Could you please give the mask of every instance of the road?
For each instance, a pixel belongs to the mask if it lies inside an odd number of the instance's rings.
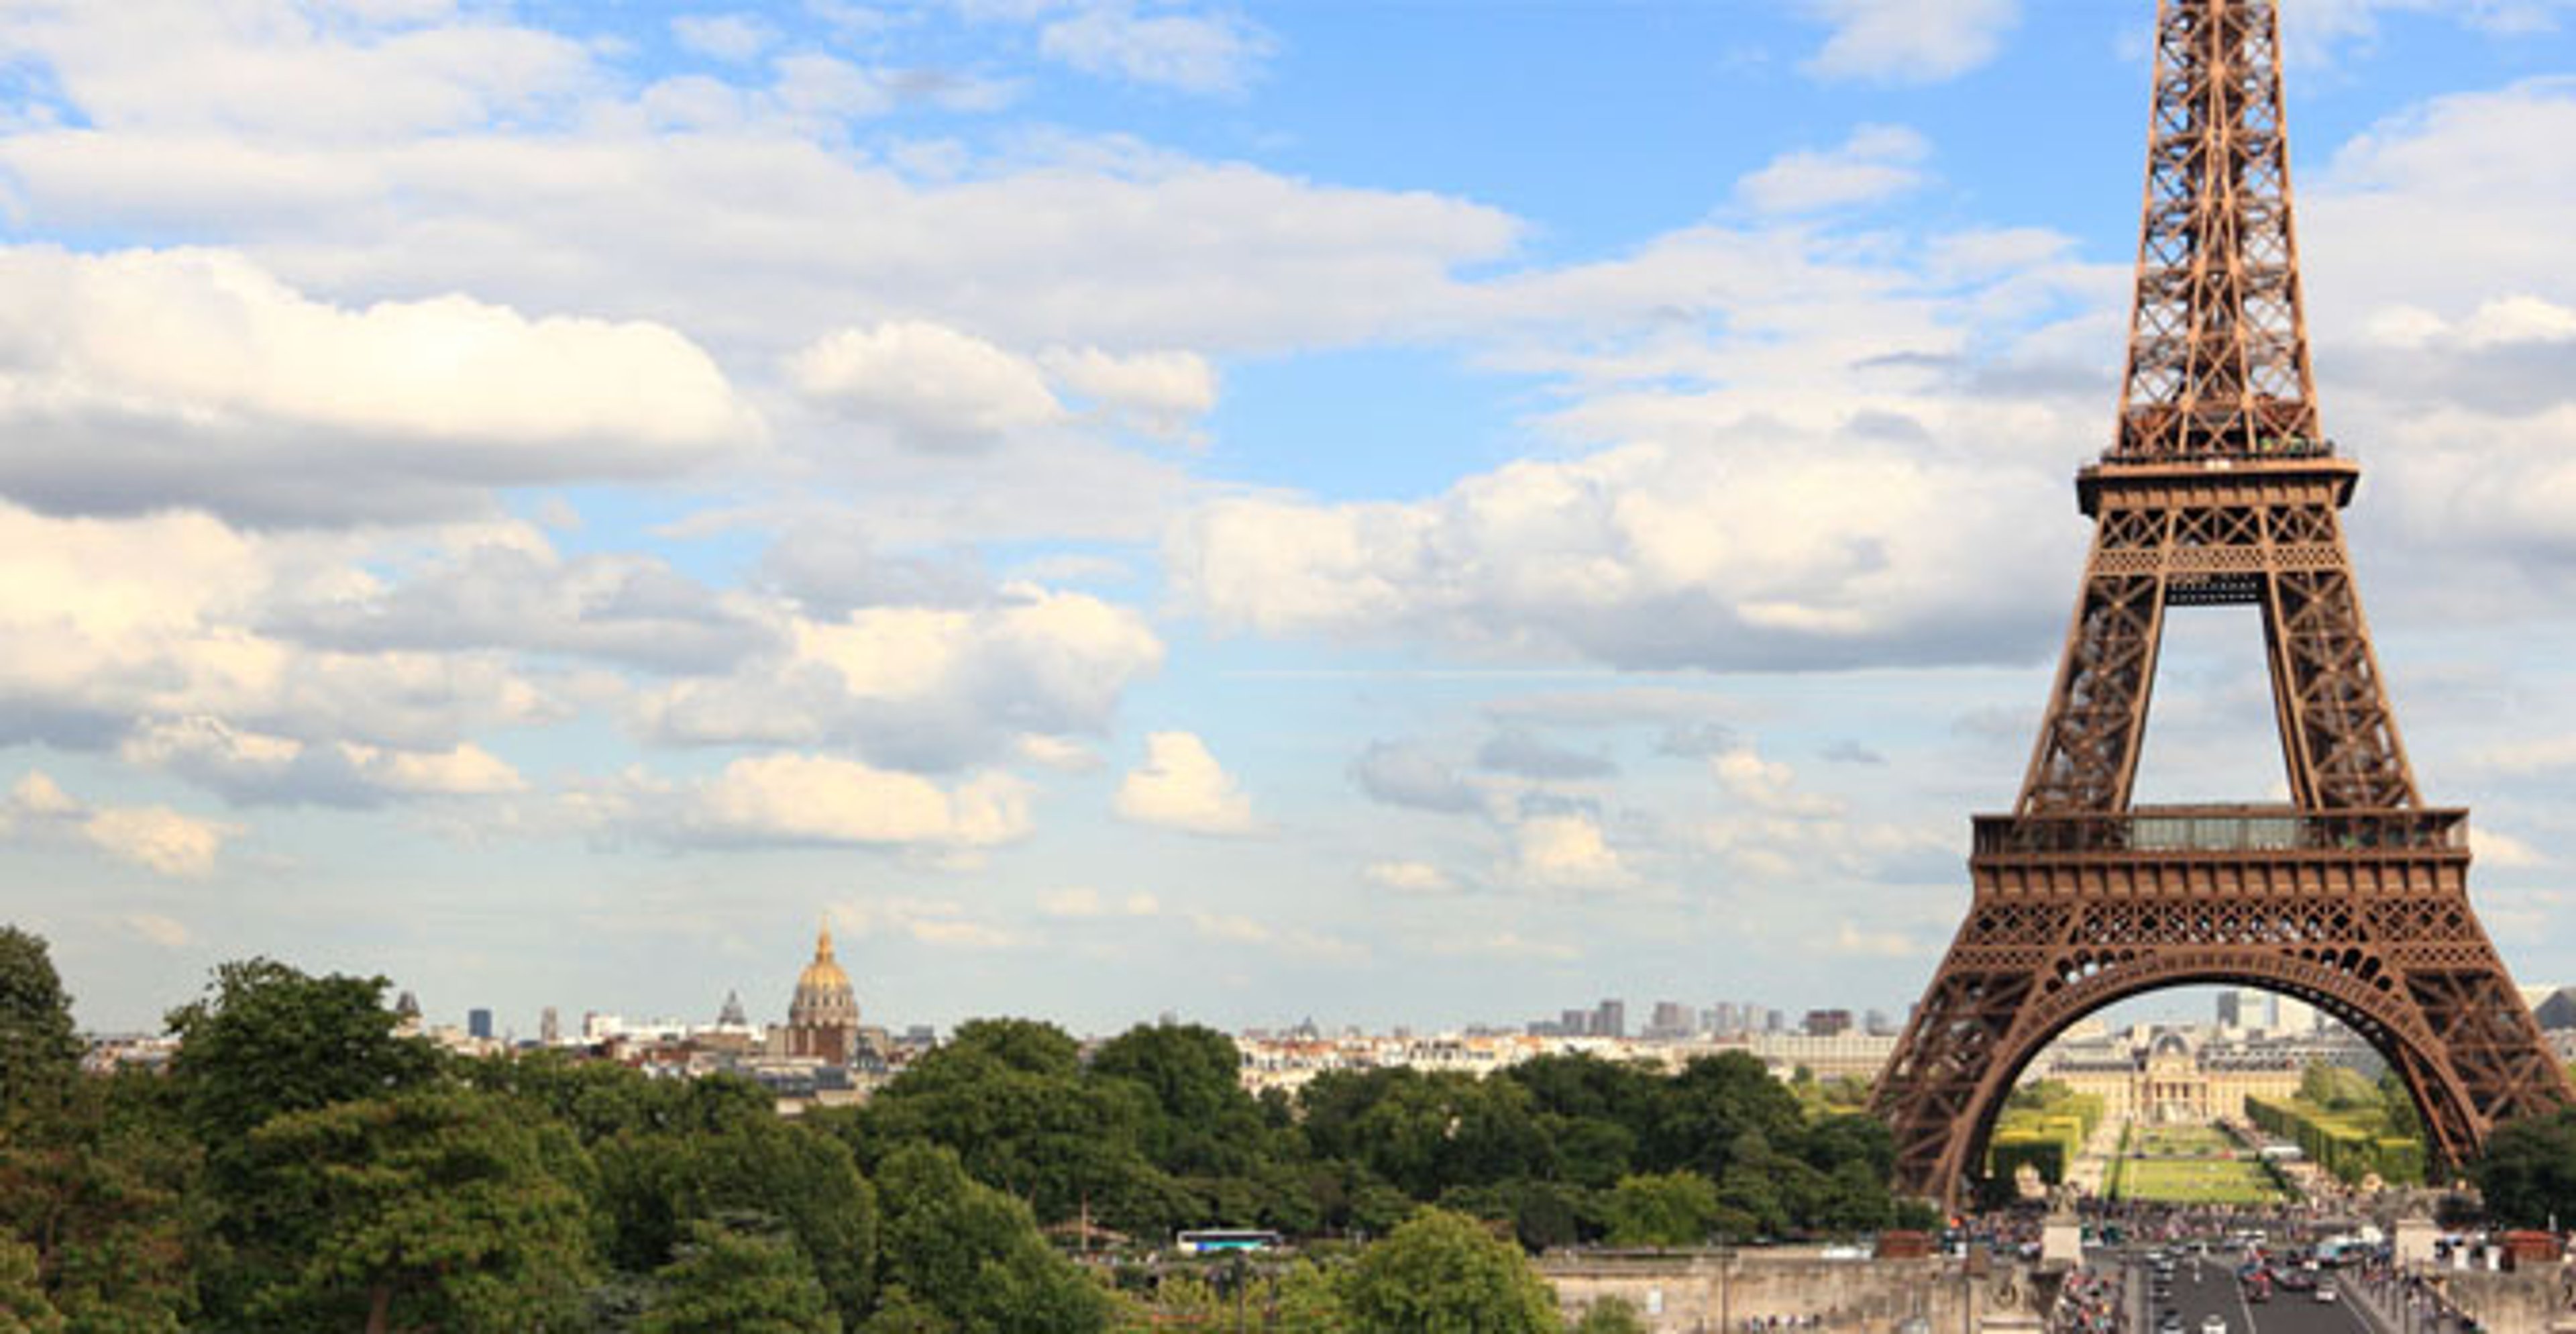
[[[2320,1303],[2311,1292],[2276,1291],[2269,1303],[2247,1303],[2234,1272],[2242,1254],[2222,1251],[2196,1261],[2188,1255],[2178,1255],[2168,1292],[2162,1297],[2154,1296],[2153,1273],[2140,1250],[2126,1255],[2131,1268],[2126,1289],[2142,1299],[2144,1324],[2132,1323],[2132,1329],[2156,1334],[2167,1310],[2179,1315],[2182,1334],[2200,1334],[2205,1319],[2215,1314],[2225,1322],[2227,1334],[2378,1334],[2347,1301]],[[2331,1271],[2322,1276],[2330,1286],[2334,1277]]]

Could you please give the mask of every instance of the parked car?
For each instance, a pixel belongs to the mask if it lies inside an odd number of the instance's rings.
[[[2319,1303],[2336,1303],[2339,1299],[2339,1293],[2334,1285],[2321,1283],[2315,1288],[2313,1300]]]
[[[2204,1318],[2199,1327],[2200,1334],[2228,1334],[2227,1321],[2220,1315],[2213,1314]]]

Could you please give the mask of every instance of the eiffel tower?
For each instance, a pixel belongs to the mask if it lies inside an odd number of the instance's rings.
[[[2115,443],[2077,478],[2078,505],[2096,532],[2045,720],[2013,812],[1973,818],[1972,905],[1878,1083],[1875,1109],[1894,1129],[1899,1187],[1955,1204],[2016,1078],[2041,1049],[2078,1018],[2138,993],[2191,984],[2249,985],[2301,998],[2350,1027],[2386,1057],[2410,1090],[2437,1160],[2464,1163],[2498,1122],[2570,1103],[2572,1092],[2467,899],[2467,811],[2425,806],[2405,755],[2356,593],[2340,520],[2360,473],[2320,432],[2294,237],[2275,0],[2159,0],[2143,225],[2125,381]],[[2277,805],[2133,806],[2132,790],[2165,618],[2171,609],[2247,603],[2259,607],[2290,801]]]

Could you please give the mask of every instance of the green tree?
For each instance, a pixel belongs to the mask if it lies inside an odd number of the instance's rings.
[[[1656,1101],[1655,1118],[1641,1157],[1641,1167],[1661,1172],[1687,1167],[1723,1183],[1737,1148],[1749,1141],[1774,1146],[1794,1143],[1804,1130],[1804,1119],[1795,1096],[1769,1075],[1760,1061],[1742,1052],[1729,1052],[1693,1060],[1667,1082]]]
[[[1649,1327],[1634,1305],[1624,1298],[1613,1296],[1594,1301],[1570,1327],[1571,1334],[1649,1334]]]
[[[397,1019],[383,1002],[386,978],[312,977],[282,963],[257,958],[219,965],[207,996],[168,1014],[167,1025],[182,1042],[170,1065],[170,1076],[183,1092],[187,1121],[217,1159],[272,1116],[384,1095],[426,1081],[439,1067],[435,1051],[425,1041],[396,1034]]]
[[[1143,1155],[1139,1140],[1151,1098],[1139,1085],[1126,1080],[1084,1080],[1077,1066],[1075,1043],[1058,1028],[1025,1020],[976,1020],[962,1026],[952,1042],[922,1057],[876,1095],[856,1117],[830,1123],[849,1131],[863,1165],[873,1169],[877,1161],[905,1144],[928,1143],[951,1148],[972,1178],[1026,1200],[1039,1218],[1050,1223],[1073,1217],[1088,1206],[1094,1216],[1128,1232],[1154,1232],[1170,1227],[1175,1194],[1169,1182]]]
[[[747,1221],[740,1228],[726,1222],[701,1220],[693,1224],[675,1259],[656,1273],[662,1289],[639,1326],[640,1334],[841,1334],[842,1322],[812,1265],[791,1235],[765,1227],[765,1220]]]
[[[668,1262],[696,1222],[756,1215],[786,1232],[847,1325],[856,1323],[873,1298],[878,1219],[874,1194],[846,1146],[835,1138],[782,1121],[765,1109],[757,1115],[686,1133],[620,1133],[596,1146],[601,1202],[610,1228],[609,1255],[620,1268],[646,1273]]]
[[[1257,1104],[1241,1085],[1241,1053],[1229,1036],[1202,1025],[1139,1025],[1103,1044],[1093,1055],[1088,1072],[1093,1078],[1124,1080],[1143,1092],[1149,1112],[1140,1129],[1144,1153],[1160,1169],[1181,1176],[1244,1176],[1268,1153],[1271,1136]]]
[[[2553,1220],[2576,1220],[2576,1109],[2564,1109],[2544,1115],[2529,1117],[2505,1123],[2492,1132],[2479,1159],[2470,1168],[2470,1175],[2482,1194],[2491,1220],[2509,1227],[2543,1227]]]
[[[1109,1297],[1045,1243],[1024,1203],[971,1179],[952,1150],[912,1143],[892,1151],[878,1167],[876,1179],[883,1216],[880,1266],[890,1294],[885,1305],[927,1303],[963,1334],[1094,1334],[1105,1327],[1110,1311]],[[874,1318],[865,1326],[870,1334],[884,1334]]]
[[[254,1132],[249,1145],[251,1179],[271,1205],[264,1216],[278,1228],[255,1258],[266,1278],[249,1300],[254,1322],[267,1329],[345,1329],[362,1321],[369,1334],[395,1330],[536,1331],[575,1328],[595,1268],[585,1200],[546,1168],[548,1158],[579,1150],[559,1126],[526,1124],[509,1100],[463,1090],[416,1090],[279,1116]]]
[[[64,1329],[64,1317],[49,1303],[38,1274],[38,1258],[35,1249],[5,1236],[0,1236],[0,1334],[60,1334]]]
[[[195,1302],[188,1250],[188,1201],[198,1177],[199,1151],[180,1126],[166,1080],[138,1071],[72,1084],[48,1115],[24,1118],[13,1133],[0,1134],[0,1235],[14,1234],[34,1244],[50,1300],[74,1331],[118,1331],[122,1334],[174,1334]]]
[[[1343,1334],[1353,1326],[1333,1273],[1301,1258],[1279,1273],[1274,1281],[1271,1296],[1271,1334]]]
[[[877,1310],[861,1327],[862,1334],[952,1334],[957,1326],[939,1307],[915,1295],[899,1284],[887,1289],[882,1296]]]
[[[1498,1239],[1473,1220],[1451,1212],[1431,1209],[1422,1211],[1361,1253],[1344,1288],[1344,1303],[1354,1326],[1381,1334],[1558,1334],[1561,1329],[1552,1292],[1515,1245]]]
[[[2312,1061],[2303,1069],[2299,1097],[2329,1111],[2346,1111],[2377,1108],[2379,1102],[2377,1090],[2369,1079],[2358,1071],[2321,1061]]]
[[[1717,1189],[1707,1178],[1686,1170],[1660,1174],[1629,1176],[1618,1183],[1605,1207],[1609,1222],[1608,1241],[1617,1246],[1692,1246],[1704,1243],[1722,1218]]]
[[[75,1034],[69,1001],[51,961],[45,940],[15,926],[0,927],[0,1117],[26,1107],[33,1101],[58,1098],[77,1072],[82,1046]]]

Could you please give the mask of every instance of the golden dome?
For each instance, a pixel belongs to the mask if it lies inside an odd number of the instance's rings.
[[[846,1048],[848,1039],[857,1029],[859,1013],[852,984],[834,958],[828,920],[820,927],[814,959],[800,974],[789,1010],[788,1025],[791,1030],[808,1031],[807,1050],[793,1054],[830,1054],[825,1048]],[[828,1043],[810,1035],[818,1031],[833,1035]],[[836,1059],[847,1057],[844,1049]]]
[[[847,976],[835,961],[831,936],[827,921],[819,930],[815,958],[800,974],[797,984],[799,994],[814,991],[850,991],[851,984]]]

